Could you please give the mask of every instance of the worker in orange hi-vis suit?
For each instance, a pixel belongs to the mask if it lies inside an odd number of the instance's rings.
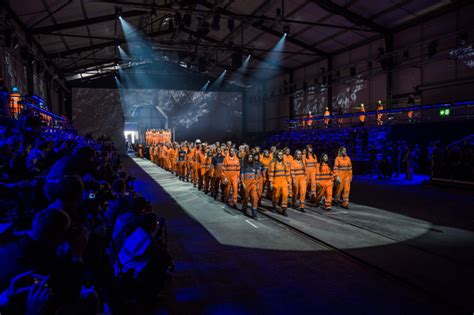
[[[138,156],[139,158],[143,158],[143,144],[139,143],[141,144],[138,144]]]
[[[168,143],[164,145],[163,150],[163,161],[164,165],[163,168],[168,171],[170,170],[169,158],[170,148]]]
[[[184,181],[186,177],[186,162],[187,164],[186,157],[187,153],[186,153],[184,144],[180,146],[180,147],[177,154],[177,164],[178,170],[179,180]]]
[[[338,155],[335,160],[334,167],[334,174],[338,185],[335,193],[334,200],[337,204],[340,202],[341,194],[342,192],[342,207],[348,209],[349,207],[349,197],[351,185],[352,177],[352,165],[351,160],[347,154],[347,149],[344,147],[339,147]]]
[[[288,200],[288,191],[290,180],[290,173],[288,168],[286,164],[283,160],[284,155],[282,151],[278,151],[276,154],[276,158],[271,163],[268,171],[270,183],[270,187],[273,192],[272,197],[273,211],[276,211],[276,205],[281,201],[282,215],[288,216],[286,212]]]
[[[313,117],[311,111],[309,111],[306,123],[307,127],[307,129],[311,129],[313,124]]]
[[[256,176],[257,184],[258,205],[260,207],[266,178],[264,173],[264,169],[263,165],[260,161],[260,154],[258,154],[254,153],[253,156],[255,167],[257,170],[257,178]]]
[[[202,191],[207,194],[209,191],[211,183],[211,169],[212,157],[212,153],[211,149],[208,148],[206,151],[205,156],[201,158],[200,167],[200,171],[203,183]]]
[[[334,183],[334,175],[328,163],[328,156],[325,152],[321,156],[320,162],[317,168],[317,181],[319,188],[316,199],[316,205],[318,205],[323,197],[325,197],[324,209],[328,211],[331,210],[332,196],[333,189]]]
[[[202,146],[201,142],[198,138],[196,141],[194,157],[194,161],[193,172],[194,172],[193,185],[195,187],[197,186],[199,190],[202,189],[202,184],[203,186],[202,180],[202,176],[200,173],[200,169],[201,159],[204,158],[204,154],[202,150]]]
[[[195,149],[193,144],[190,144],[188,148],[188,151],[186,157],[186,170],[187,168],[186,181],[188,182],[192,182],[193,178],[194,158]]]
[[[158,147],[159,148],[158,151],[159,151],[158,156],[158,166],[161,166],[159,167],[164,168],[164,146],[163,144],[159,144]]]
[[[216,155],[213,157],[211,165],[212,185],[212,195],[216,200],[221,189],[221,201],[224,201],[224,197],[225,187],[223,184],[222,169],[224,157],[222,147],[216,147]]]
[[[173,149],[172,170],[175,174],[177,176],[179,176],[179,172],[178,165],[177,160],[178,162],[178,154],[179,148],[178,143],[174,143],[173,148]]]
[[[316,173],[317,173],[316,169],[318,161],[317,158],[316,154],[313,152],[313,148],[311,144],[306,145],[306,151],[304,155],[303,154],[303,159],[306,168],[307,182],[309,185],[309,194],[313,202],[316,198]]]
[[[330,115],[329,108],[327,107],[325,108],[324,117],[324,122],[325,128],[328,128],[329,127],[330,117],[329,119]]]
[[[251,215],[253,219],[257,219],[257,209],[259,200],[258,191],[258,184],[257,180],[260,174],[260,170],[258,170],[255,164],[254,157],[252,153],[248,153],[245,158],[242,166],[240,172],[243,193],[242,194],[242,211],[247,215],[247,209],[249,200],[251,203]]]
[[[289,173],[290,170],[291,164],[291,163],[293,160],[293,155],[292,157],[290,148],[286,147],[284,150],[283,160],[287,167]],[[291,200],[293,196],[292,185],[290,184],[288,190],[288,196]],[[290,183],[292,182],[288,182]]]
[[[377,106],[376,111],[377,109],[377,114],[376,118],[377,120],[377,124],[378,126],[382,126],[383,122],[383,114],[379,111],[382,111],[384,108],[381,100],[378,100]]]
[[[271,196],[270,183],[268,169],[269,171],[270,164],[273,159],[270,155],[270,154],[269,150],[265,149],[263,153],[259,159],[259,161],[262,165],[262,174],[263,184],[259,190],[261,195],[265,192],[266,194],[266,198],[271,200]]]
[[[155,145],[154,148],[154,158],[153,162],[156,164],[160,163],[159,162],[159,157],[160,147],[159,145]]]
[[[149,144],[149,157],[150,161],[153,161],[154,155],[154,150],[153,145]]]
[[[237,203],[238,197],[239,182],[240,170],[240,161],[236,155],[235,150],[230,148],[228,156],[224,158],[222,170],[222,175],[224,179],[224,182],[226,186],[226,199],[229,205],[235,208]],[[230,196],[231,191],[232,189],[232,197]]]
[[[365,114],[361,114],[359,117],[359,121],[361,125],[364,125],[365,123],[366,116]],[[364,104],[361,104],[359,110],[361,113],[365,113],[366,112]]]
[[[307,175],[305,166],[302,157],[302,153],[300,150],[296,150],[294,159],[290,165],[290,173],[292,180],[293,190],[294,196],[293,194],[294,199],[299,198],[299,211],[304,212],[307,184]],[[297,203],[293,200],[293,204]]]

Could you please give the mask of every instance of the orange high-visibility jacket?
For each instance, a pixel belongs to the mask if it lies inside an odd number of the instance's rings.
[[[316,171],[316,166],[318,162],[317,159],[316,155],[314,155],[314,158],[312,155],[308,154],[308,158],[305,153],[303,156],[303,160],[305,164],[307,171]]]
[[[351,160],[348,156],[342,157],[343,156],[339,156],[335,158],[334,169],[334,174],[335,176],[339,176],[342,178],[348,177],[346,176],[352,177],[352,167]]]
[[[322,165],[318,164],[317,169],[317,181],[321,184],[325,184],[329,182],[332,182],[334,178],[333,172],[330,167],[327,163],[323,163]]]
[[[226,157],[225,157],[223,162],[222,171],[222,177],[226,177],[239,176],[240,174],[240,162],[237,156],[231,157],[230,155]]]
[[[306,176],[306,169],[303,160],[297,161],[299,160],[294,159],[290,164],[290,173],[293,178],[297,176]]]
[[[272,184],[277,186],[280,185],[287,184],[291,181],[289,181],[290,171],[285,162],[281,161],[277,161],[275,160],[270,163],[270,166],[268,172],[269,179]]]

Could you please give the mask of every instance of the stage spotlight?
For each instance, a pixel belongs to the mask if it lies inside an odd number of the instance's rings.
[[[115,9],[115,11],[117,18],[120,18],[118,19],[122,18],[123,13],[123,9],[120,7],[116,6]]]
[[[289,33],[290,31],[290,26],[287,24],[283,26],[283,32],[286,37]]]
[[[229,18],[227,22],[228,22],[227,25],[230,32],[234,32],[233,31],[235,27],[235,20],[233,18]]]

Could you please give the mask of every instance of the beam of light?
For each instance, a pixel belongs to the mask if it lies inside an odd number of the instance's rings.
[[[280,68],[282,61],[283,54],[281,52],[284,50],[287,37],[285,33],[281,38],[275,45],[272,49],[264,58],[264,62],[260,62],[254,74],[253,79],[256,80],[260,80],[265,78],[270,74],[265,69],[266,65],[270,65],[278,69]]]
[[[203,92],[205,92],[207,89],[210,83],[210,80],[208,80],[203,87],[202,87],[200,91]]]
[[[130,57],[128,55],[119,44],[118,49],[122,63],[126,63],[130,61]]]
[[[154,53],[150,43],[142,34],[140,31],[135,28],[132,24],[128,23],[124,18],[120,20],[124,36],[127,42],[130,55],[133,59],[138,61],[145,60],[152,60],[154,56]]]
[[[227,72],[227,70],[224,70],[216,80],[212,83],[211,88],[211,89],[215,90],[219,90],[219,89],[222,85],[224,81],[225,76]]]
[[[246,72],[251,59],[251,55],[249,54],[240,67],[234,72],[233,72],[231,77],[229,81],[232,83],[233,83],[240,84],[238,85],[244,84],[243,81],[245,72]]]

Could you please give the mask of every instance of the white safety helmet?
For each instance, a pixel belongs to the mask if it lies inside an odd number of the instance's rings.
[[[194,142],[197,144],[201,144],[201,140],[199,139],[198,139]]]

